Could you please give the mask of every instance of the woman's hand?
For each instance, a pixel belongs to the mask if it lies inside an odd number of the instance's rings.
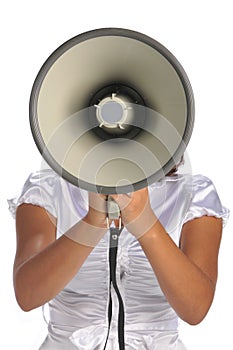
[[[96,227],[102,228],[106,228],[107,226],[107,195],[100,194],[91,192],[89,192],[89,209],[87,214],[84,218],[83,220],[90,225]]]
[[[108,230],[106,216],[107,218],[107,206],[106,202],[108,196],[91,192],[88,193],[89,203],[89,208],[88,212],[85,217],[72,227],[65,233],[65,236],[71,239],[77,243],[81,244],[88,247],[95,247]]]
[[[130,233],[134,235],[137,239],[139,238],[151,229],[151,227],[158,221],[151,207],[147,188],[142,189],[130,194],[110,195],[116,202],[119,206],[121,211],[122,221]]]

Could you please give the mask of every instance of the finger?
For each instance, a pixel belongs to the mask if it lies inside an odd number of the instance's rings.
[[[122,194],[118,195],[111,195],[111,197],[119,206],[121,210],[125,208],[125,207],[129,205],[129,204],[132,199],[132,198],[125,194]]]
[[[106,196],[101,195],[101,194],[90,192],[89,195],[89,206],[93,209],[94,209],[98,211],[105,212],[106,210]]]

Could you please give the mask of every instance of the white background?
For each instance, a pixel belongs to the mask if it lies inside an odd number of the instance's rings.
[[[210,177],[216,185],[223,204],[228,207],[232,208],[232,121],[233,117],[232,108],[233,57],[232,42],[233,27],[231,2],[226,0],[216,1],[184,1],[180,0],[140,1],[68,1],[44,1],[6,1],[0,7],[1,63],[0,67],[1,109],[1,135],[0,140],[1,162],[0,183],[1,227],[0,282],[1,342],[5,349],[35,350],[46,334],[46,325],[42,318],[41,309],[26,313],[21,311],[15,301],[12,284],[12,267],[15,249],[14,223],[8,211],[6,199],[15,195],[30,172],[39,168],[41,159],[30,132],[28,117],[28,106],[30,91],[35,77],[42,64],[52,51],[69,38],[87,30],[103,27],[119,27],[137,30],[158,40],[176,56],[185,69],[190,79],[195,94],[196,108],[196,118],[194,130],[188,149],[193,173],[201,173]],[[233,310],[232,297],[233,293],[232,278],[232,220],[230,220],[224,231],[219,260],[219,277],[216,295],[212,308],[205,320],[198,326],[181,325],[181,337],[190,350],[201,350],[231,348],[232,328],[231,314]]]

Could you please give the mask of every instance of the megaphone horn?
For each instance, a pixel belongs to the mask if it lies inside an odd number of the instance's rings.
[[[30,123],[35,142],[42,155],[51,168],[69,182],[88,191],[100,192],[105,194],[124,193],[142,188],[160,179],[172,169],[182,156],[191,136],[194,120],[194,101],[192,89],[186,73],[176,58],[161,44],[148,36],[131,30],[115,28],[104,28],[83,33],[67,41],[51,54],[38,73],[33,86],[30,99]]]

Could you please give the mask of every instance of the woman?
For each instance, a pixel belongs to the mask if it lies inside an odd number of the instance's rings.
[[[129,195],[113,195],[121,210],[123,229],[119,237],[116,272],[116,278],[119,290],[124,306],[124,318],[125,349],[160,349],[186,349],[179,337],[177,328],[179,318],[192,325],[200,323],[206,315],[213,300],[217,278],[217,262],[223,224],[228,216],[228,210],[222,206],[214,186],[208,178],[200,175],[196,176],[173,174],[152,185]],[[51,170],[47,169],[31,175],[25,184],[21,195],[17,200],[11,202],[11,211],[16,214],[17,248],[14,266],[14,287],[17,300],[22,310],[29,311],[48,302],[50,310],[50,319],[47,338],[39,349],[88,349],[92,350],[119,349],[118,340],[118,300],[116,292],[109,282],[109,233],[106,224],[106,196],[86,192],[68,183]],[[109,306],[110,300],[112,305],[111,322],[109,330]]]

